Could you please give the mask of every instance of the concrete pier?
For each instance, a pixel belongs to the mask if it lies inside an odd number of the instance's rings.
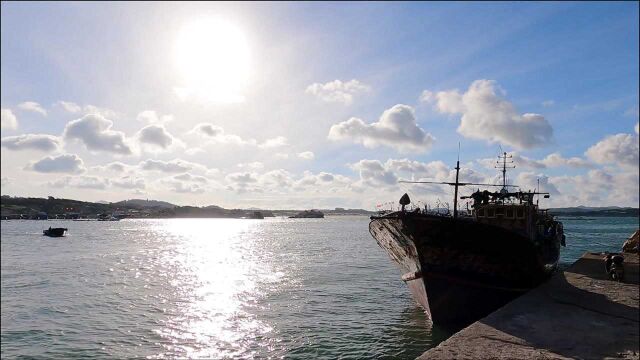
[[[480,359],[497,358],[520,359],[564,359],[568,358],[591,359],[616,358],[640,359],[639,303],[640,299],[638,254],[625,253],[624,269],[625,275],[623,282],[617,282],[609,279],[605,271],[604,255],[599,253],[585,253],[580,259],[564,272],[556,274],[546,283],[531,291],[484,318],[465,328],[437,346],[421,355],[418,359],[462,359],[467,358]]]

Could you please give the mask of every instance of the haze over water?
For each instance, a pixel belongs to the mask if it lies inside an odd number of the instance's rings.
[[[126,220],[118,222],[2,221],[2,322],[2,357],[41,356],[52,358],[69,357],[112,357],[299,358],[414,358],[449,335],[432,327],[410,297],[397,269],[367,232],[368,219],[364,217],[331,217],[324,219],[268,219],[264,220],[210,219]],[[639,226],[636,218],[564,218],[568,246],[562,253],[563,262],[573,262],[584,250],[617,251],[625,238]],[[69,236],[62,238],[41,237],[41,229],[50,226],[68,226]]]

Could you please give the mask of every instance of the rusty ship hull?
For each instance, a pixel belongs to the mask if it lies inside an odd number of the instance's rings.
[[[560,241],[557,236],[536,240],[524,233],[476,221],[472,218],[456,218],[420,213],[396,212],[382,216],[372,217],[369,228],[371,234],[403,272],[402,278],[408,286],[415,301],[423,308],[434,323],[449,326],[464,326],[489,314],[548,278],[556,268],[559,258]]]

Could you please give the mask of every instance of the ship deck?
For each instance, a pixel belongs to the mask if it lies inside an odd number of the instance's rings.
[[[556,274],[547,282],[459,332],[422,355],[417,359],[488,358],[540,358],[544,359],[587,358],[631,358],[636,359],[640,358],[639,303],[639,254],[624,253],[624,282],[616,282],[607,278],[602,254],[585,253],[582,257],[564,272]]]

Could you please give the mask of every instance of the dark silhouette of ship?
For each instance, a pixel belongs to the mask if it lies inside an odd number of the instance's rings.
[[[412,211],[404,210],[410,203],[409,195],[404,194],[400,201],[403,210],[371,217],[369,231],[378,243],[399,266],[403,270],[402,280],[408,285],[413,297],[424,309],[433,322],[440,325],[457,327],[469,324],[489,314],[530,289],[537,286],[551,275],[557,267],[560,247],[564,245],[563,225],[534,202],[534,196],[541,195],[548,199],[549,194],[535,191],[524,192],[507,190],[518,186],[506,185],[507,153],[500,156],[503,179],[503,185],[462,183],[458,181],[460,167],[457,161],[455,182],[443,183],[454,187],[454,214],[443,215],[419,209]],[[458,212],[458,187],[467,185],[490,186],[501,186],[500,192],[476,191],[470,196],[460,198],[473,200],[472,208]]]

